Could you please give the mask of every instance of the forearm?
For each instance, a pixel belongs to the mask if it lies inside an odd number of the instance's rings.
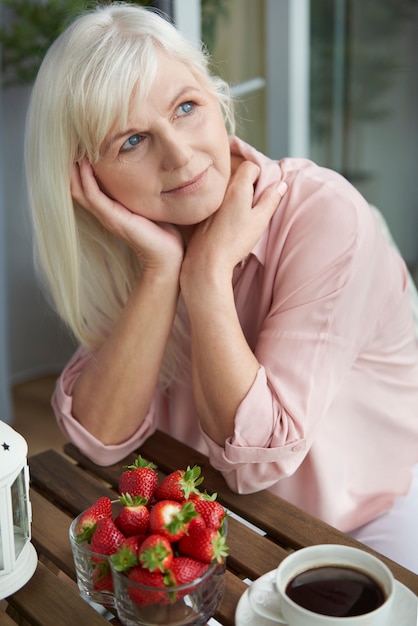
[[[168,274],[157,271],[145,271],[133,290],[120,318],[111,334],[98,351],[94,355],[75,382],[73,392],[73,415],[86,429],[105,444],[117,444],[131,436],[143,421],[148,411],[156,387],[165,349],[171,330],[176,310],[178,294],[178,270],[172,269]]]
[[[235,305],[232,283],[233,268],[248,255],[265,230],[287,187],[284,183],[278,186],[272,185],[265,190],[254,205],[254,185],[260,171],[253,163],[245,162],[238,167],[232,177],[221,207],[216,213],[196,228],[188,244],[181,271],[180,284],[191,321],[193,383],[196,402],[202,427],[207,434],[221,446],[233,434],[236,411],[255,380],[259,364],[248,344],[241,327]]]
[[[235,415],[239,405],[250,389],[255,379],[259,365],[246,340],[239,321],[235,305],[231,281],[227,276],[219,275],[210,277],[206,276],[204,281],[193,283],[202,287],[192,288],[190,293],[186,290],[185,299],[191,322],[192,357],[194,394],[203,430],[222,447],[226,439],[233,434]]]

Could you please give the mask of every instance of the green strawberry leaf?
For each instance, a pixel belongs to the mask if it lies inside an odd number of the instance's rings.
[[[133,464],[124,466],[124,469],[129,470],[134,470],[140,468],[144,468],[157,469],[157,467],[154,463],[150,462],[145,459],[140,455],[139,455]]]
[[[119,572],[127,572],[133,567],[138,565],[138,561],[136,553],[131,550],[133,549],[125,544],[123,544],[115,554],[113,554],[109,557],[115,570]]]

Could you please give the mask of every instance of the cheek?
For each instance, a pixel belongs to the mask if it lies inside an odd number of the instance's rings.
[[[101,190],[109,196],[115,199],[115,190],[118,187],[117,182],[117,178],[118,178],[115,174],[114,170],[100,164],[93,167],[93,171],[98,185]]]
[[[132,204],[133,199],[137,197],[140,189],[143,196],[145,190],[143,183],[138,175],[135,176],[131,173],[126,171],[121,172],[114,169],[100,168],[95,169],[95,176],[101,190],[114,200],[126,205]]]

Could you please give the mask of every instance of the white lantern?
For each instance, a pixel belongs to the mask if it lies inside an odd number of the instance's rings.
[[[0,420],[0,599],[5,598],[21,588],[31,577],[35,571],[37,564],[37,552],[30,542],[31,536],[31,506],[29,498],[29,471],[27,463],[28,446],[24,438],[8,425]]]

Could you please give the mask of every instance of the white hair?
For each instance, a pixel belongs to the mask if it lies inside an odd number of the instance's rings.
[[[220,78],[209,74],[207,53],[183,37],[169,21],[152,10],[122,3],[113,3],[81,15],[56,40],[47,53],[35,81],[28,113],[25,151],[27,183],[33,224],[36,266],[47,287],[56,311],[81,344],[92,350],[97,349],[114,326],[141,271],[137,257],[127,245],[104,229],[94,217],[73,202],[70,191],[70,177],[73,163],[85,156],[93,163],[98,161],[100,148],[117,117],[122,123],[127,120],[135,96],[135,104],[147,95],[156,73],[158,50],[162,49],[188,66],[202,84],[217,96],[228,131],[233,132],[234,126],[232,103],[226,83]],[[181,333],[181,325],[177,320],[162,375],[166,382],[171,378],[176,352],[176,334]]]

